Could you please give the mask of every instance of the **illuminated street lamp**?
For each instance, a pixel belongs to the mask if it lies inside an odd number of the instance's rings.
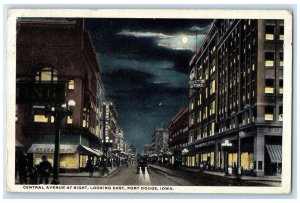
[[[238,134],[238,155],[237,159],[238,157],[237,163],[238,161],[238,165],[237,178],[240,178],[241,174],[242,176],[241,161],[241,138],[245,136],[246,135],[244,131],[240,131]]]
[[[55,140],[54,156],[53,175],[53,179],[51,183],[52,184],[58,184],[60,183],[59,178],[59,167],[60,159],[59,155],[60,147],[60,133],[61,123],[63,118],[68,116],[72,117],[75,106],[75,101],[71,100],[66,104],[57,104],[53,106],[52,105],[46,106],[45,117],[54,117],[55,127],[56,125]]]
[[[226,175],[228,175],[228,152],[230,148],[231,146],[232,148],[232,143],[231,143],[227,140],[225,140],[223,144],[222,142],[221,145],[224,151],[225,161],[224,159],[225,174]]]
[[[184,166],[186,166],[186,155],[189,151],[187,148],[184,148],[182,151],[182,155],[185,155],[184,158]]]

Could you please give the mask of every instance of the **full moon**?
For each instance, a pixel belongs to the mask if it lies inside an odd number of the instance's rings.
[[[184,44],[188,42],[188,37],[185,36],[181,38],[182,43],[184,43]]]

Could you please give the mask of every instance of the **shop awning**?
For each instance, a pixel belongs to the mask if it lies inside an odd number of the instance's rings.
[[[38,153],[49,154],[54,153],[55,146],[53,145],[55,144],[32,144],[30,148],[28,149],[27,153]],[[62,154],[75,153],[77,150],[78,145],[67,145],[61,144],[60,147],[60,153]]]
[[[267,150],[270,157],[272,163],[281,163],[282,161],[282,146],[280,145],[266,145]]]
[[[101,157],[103,154],[103,152],[101,150],[92,148],[92,150],[93,150],[99,154]]]
[[[88,155],[92,155],[101,156],[101,154],[90,148],[83,145],[79,145],[80,149],[81,147],[81,152],[82,152]]]

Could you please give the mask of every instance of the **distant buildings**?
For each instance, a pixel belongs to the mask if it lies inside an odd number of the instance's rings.
[[[128,149],[128,153],[127,151],[128,155],[128,159],[134,161],[137,159],[137,150],[135,146],[135,144],[134,146],[133,144],[129,146]]]
[[[152,154],[153,154],[153,152],[151,146],[152,145],[144,145],[143,153],[144,155],[148,155],[148,156]]]
[[[249,173],[259,176],[276,173],[281,171],[282,120],[283,110],[282,100],[283,96],[283,70],[284,66],[283,50],[284,22],[280,20],[215,20],[208,34],[190,63],[190,80],[205,79],[205,86],[200,89],[191,89],[189,96],[189,137],[187,158],[191,167],[198,167],[201,161],[207,161],[216,170],[223,170],[227,165],[235,169],[240,165],[245,173]],[[229,150],[228,160],[226,164],[222,143],[227,139],[232,145]]]
[[[181,163],[186,164],[187,160],[182,159],[182,152],[188,145],[188,131],[189,115],[189,111],[188,107],[182,109],[173,117],[168,126],[169,140],[168,139],[169,148],[170,152],[172,152],[171,160],[171,164],[174,165],[174,164],[181,165]]]
[[[154,144],[152,146],[152,150],[155,154],[159,154],[168,150],[168,130],[163,128],[157,128],[159,129],[155,129],[155,130],[152,137],[152,141]]]

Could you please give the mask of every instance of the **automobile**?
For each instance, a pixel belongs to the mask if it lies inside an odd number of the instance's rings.
[[[145,173],[145,171],[146,167],[147,169],[148,174],[149,172],[149,170],[147,161],[141,160],[139,160],[137,164],[137,172],[135,173],[139,174],[140,170],[140,167],[143,174]]]

